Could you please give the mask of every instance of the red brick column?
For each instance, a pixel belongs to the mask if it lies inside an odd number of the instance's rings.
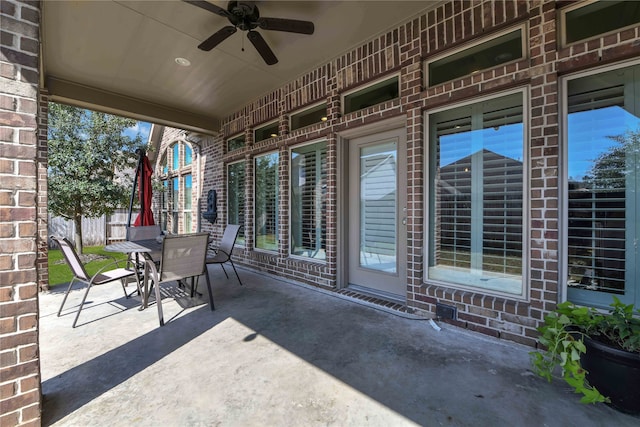
[[[38,2],[3,0],[0,9],[2,24],[0,64],[0,178],[2,183],[0,190],[0,426],[40,425],[41,392],[38,341],[38,278],[37,253],[39,241],[38,234],[38,197],[39,181],[38,142],[39,32],[40,12]],[[45,204],[45,227],[46,231],[46,208]]]
[[[38,113],[38,125],[37,148],[36,160],[37,186],[36,200],[37,214],[37,233],[38,235],[36,265],[38,277],[38,289],[41,291],[49,290],[48,261],[48,195],[47,184],[48,150],[47,146],[48,140],[48,105],[49,99],[47,90],[40,89]]]

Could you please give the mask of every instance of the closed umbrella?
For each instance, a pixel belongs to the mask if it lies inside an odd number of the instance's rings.
[[[150,162],[144,151],[145,150],[138,150],[139,154],[139,159],[134,180],[134,185],[129,210],[129,215],[128,224],[131,225],[131,217],[133,205],[133,200],[137,184],[138,188],[138,192],[140,203],[140,211],[132,226],[139,226],[154,225],[154,221],[153,214],[151,210],[152,196],[152,183],[151,179],[153,172]]]

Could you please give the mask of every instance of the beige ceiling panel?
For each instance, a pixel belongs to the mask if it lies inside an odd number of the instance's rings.
[[[80,1],[69,2],[59,1],[53,1],[42,4],[47,17],[44,26],[44,39],[43,43],[46,68],[46,73],[92,85],[110,83],[121,64],[123,47],[130,46],[135,37],[137,28],[143,17],[111,1],[84,2]]]
[[[205,39],[229,23],[225,18],[181,1],[110,0],[88,1],[55,0],[43,2],[43,81],[66,81],[75,85],[58,85],[59,92],[76,86],[65,95],[88,98],[77,102],[99,103],[102,92],[112,108],[141,108],[143,116],[162,113],[163,121],[171,121],[167,116],[171,111],[193,116],[192,126],[205,127],[197,122],[201,117],[217,120],[235,111],[244,105],[402,23],[440,2],[411,1],[257,1],[261,16],[314,21],[316,31],[312,36],[258,29],[279,60],[274,66],[267,66],[246,37],[246,32],[239,31],[207,53],[196,48]],[[175,63],[175,57],[184,57],[192,63],[190,67],[181,67]],[[89,95],[76,88],[84,86],[91,88]],[[215,0],[214,4],[225,8],[228,2]],[[61,100],[66,93],[57,93]],[[137,102],[128,102],[129,97]],[[108,94],[119,94],[116,98]]]

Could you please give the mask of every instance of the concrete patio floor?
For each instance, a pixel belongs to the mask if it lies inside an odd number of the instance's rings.
[[[179,298],[163,298],[166,326],[159,328],[155,304],[143,311],[137,310],[139,298],[125,299],[118,283],[92,289],[77,328],[72,329],[73,311],[81,299],[81,290],[73,290],[62,317],[55,316],[63,295],[62,286],[40,295],[40,338],[43,402],[43,425],[74,426],[383,426],[421,425],[431,426],[639,426],[640,418],[624,415],[604,405],[584,405],[560,380],[551,384],[531,374],[527,347],[475,334],[444,324],[439,332],[427,321],[408,318],[302,285],[288,283],[244,269],[238,270],[245,285],[240,287],[233,276],[227,280],[218,266],[210,267],[216,310],[209,311],[206,296],[193,300],[173,286],[164,290]]]

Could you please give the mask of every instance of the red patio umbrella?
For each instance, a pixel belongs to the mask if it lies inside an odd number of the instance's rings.
[[[129,225],[131,221],[131,215],[133,200],[133,194],[135,194],[135,187],[137,183],[140,203],[140,211],[132,226],[137,226],[154,225],[154,221],[153,214],[151,210],[152,194],[152,183],[151,179],[153,172],[150,162],[144,151],[140,149],[139,153],[140,155],[134,181],[134,189],[132,193],[132,198],[129,211]]]

